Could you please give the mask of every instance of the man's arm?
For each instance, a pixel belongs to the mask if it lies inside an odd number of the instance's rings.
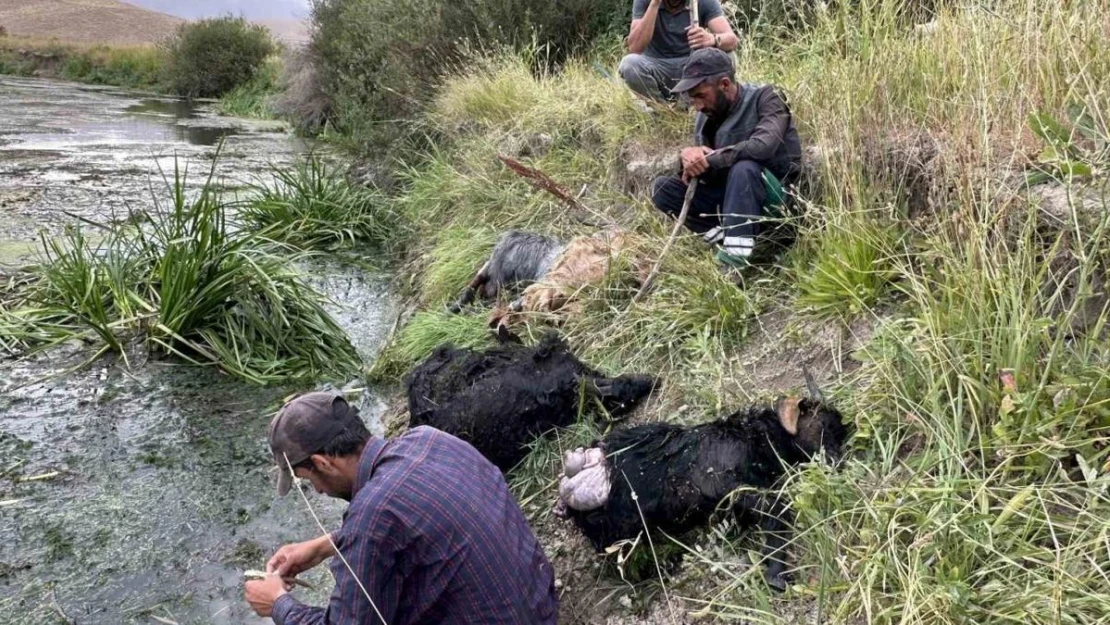
[[[738,38],[733,32],[720,4],[719,0],[699,0],[699,21],[705,24],[705,28],[690,26],[687,30],[688,43],[694,50],[711,47],[717,47],[727,52],[735,50],[739,42]]]
[[[708,31],[716,36],[715,43],[722,51],[731,52],[735,50],[739,43],[739,39],[733,32],[730,25],[725,17],[721,16],[710,20],[707,24]]]
[[[776,93],[774,88],[768,87],[761,93],[757,102],[759,120],[752,134],[748,140],[721,149],[707,158],[710,168],[715,169],[728,168],[740,160],[752,160],[762,163],[769,161],[782,144],[790,121],[790,113],[781,97]]]
[[[639,54],[644,52],[653,38],[658,13],[662,0],[635,0],[633,10],[633,19],[627,41],[627,47],[630,53]]]
[[[357,531],[344,532],[337,544],[350,567],[350,571],[337,556],[332,565],[336,583],[327,608],[306,606],[289,594],[281,595],[274,604],[272,617],[277,625],[381,625],[383,617],[387,623],[393,621],[400,599],[401,575],[398,571],[398,556],[403,546],[399,536],[400,525],[391,521],[385,513],[367,520],[349,519],[347,523]]]

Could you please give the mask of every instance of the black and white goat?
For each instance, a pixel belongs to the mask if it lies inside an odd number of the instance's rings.
[[[481,352],[443,345],[411,372],[407,380],[410,426],[429,425],[467,441],[504,472],[516,465],[528,453],[528,446],[536,437],[553,428],[570,426],[576,420],[584,390],[586,400],[597,399],[612,416],[619,416],[632,410],[656,386],[655,378],[639,375],[605,376],[579,361],[555,334],[546,334],[535,347],[508,345]]]
[[[524,288],[510,304],[496,306],[490,316],[490,327],[509,326],[523,313],[571,312],[574,308],[572,302],[584,286],[601,283],[609,274],[618,258],[623,256],[640,281],[645,280],[650,264],[639,249],[634,235],[618,229],[601,231],[589,236],[579,236],[564,244],[550,237],[519,231],[509,231],[502,235],[489,258],[448,311],[458,312],[480,295],[488,299],[498,298],[506,288]]]
[[[512,230],[502,234],[486,262],[459,296],[458,300],[449,307],[450,312],[457,313],[480,295],[483,299],[492,300],[498,298],[504,290],[530,285],[542,279],[551,269],[557,259],[566,248],[565,244],[551,237],[520,231]]]
[[[760,407],[738,412],[717,421],[691,427],[660,423],[617,429],[591,449],[568,452],[557,511],[570,517],[600,552],[613,543],[637,537],[645,528],[677,534],[705,524],[731,494],[730,510],[740,524],[764,529],[767,560],[766,579],[774,588],[785,589],[785,538],[792,519],[787,506],[774,491],[789,466],[807,461],[822,451],[829,459],[839,459],[849,430],[842,422],[840,413],[821,401],[819,393],[809,399],[780,399],[774,408]],[[750,486],[750,492],[736,490]]]

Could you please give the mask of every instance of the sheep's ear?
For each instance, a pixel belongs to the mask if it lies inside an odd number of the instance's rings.
[[[800,398],[794,397],[781,397],[776,402],[776,412],[783,427],[790,435],[797,435],[797,429],[800,410],[799,406]]]

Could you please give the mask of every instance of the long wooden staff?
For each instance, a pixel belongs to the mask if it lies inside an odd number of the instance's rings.
[[[671,234],[652,269],[637,292],[632,299],[632,303],[637,303],[650,288],[661,268],[663,261],[685,223],[690,208],[698,185],[699,180],[695,177],[689,181],[682,207]]]
[[[631,303],[637,303],[650,288],[658,273],[665,257],[684,225],[698,185],[699,179],[696,177],[691,179],[688,185],[681,210],[674,227],[654,266],[633,298]],[[699,0],[689,0],[690,8],[691,26],[700,27],[699,16]]]

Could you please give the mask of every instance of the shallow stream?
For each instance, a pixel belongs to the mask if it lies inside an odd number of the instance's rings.
[[[252,615],[242,598],[241,572],[263,567],[272,550],[285,542],[313,537],[319,533],[304,501],[294,496],[277,500],[265,437],[269,416],[284,396],[301,389],[253,387],[214,371],[161,361],[124,363],[112,357],[79,368],[94,352],[88,346],[70,344],[24,361],[0,360],[0,624],[269,623]],[[288,163],[309,148],[279,125],[216,116],[210,106],[104,88],[0,76],[0,267],[33,260],[39,233],[49,236],[82,219],[99,221],[150,208],[162,185],[161,171],[172,175],[175,161],[190,167],[190,184],[202,185],[221,140],[224,144],[215,170],[222,184],[233,188],[267,172],[269,165]],[[330,308],[366,361],[373,359],[394,320],[395,304],[384,277],[332,261],[311,267],[312,282],[338,303]],[[329,528],[338,527],[342,505],[311,493],[308,500]],[[380,434],[381,402],[369,391],[361,391],[361,405],[372,430]],[[320,602],[331,581],[325,570],[312,577],[322,591],[301,594]]]

